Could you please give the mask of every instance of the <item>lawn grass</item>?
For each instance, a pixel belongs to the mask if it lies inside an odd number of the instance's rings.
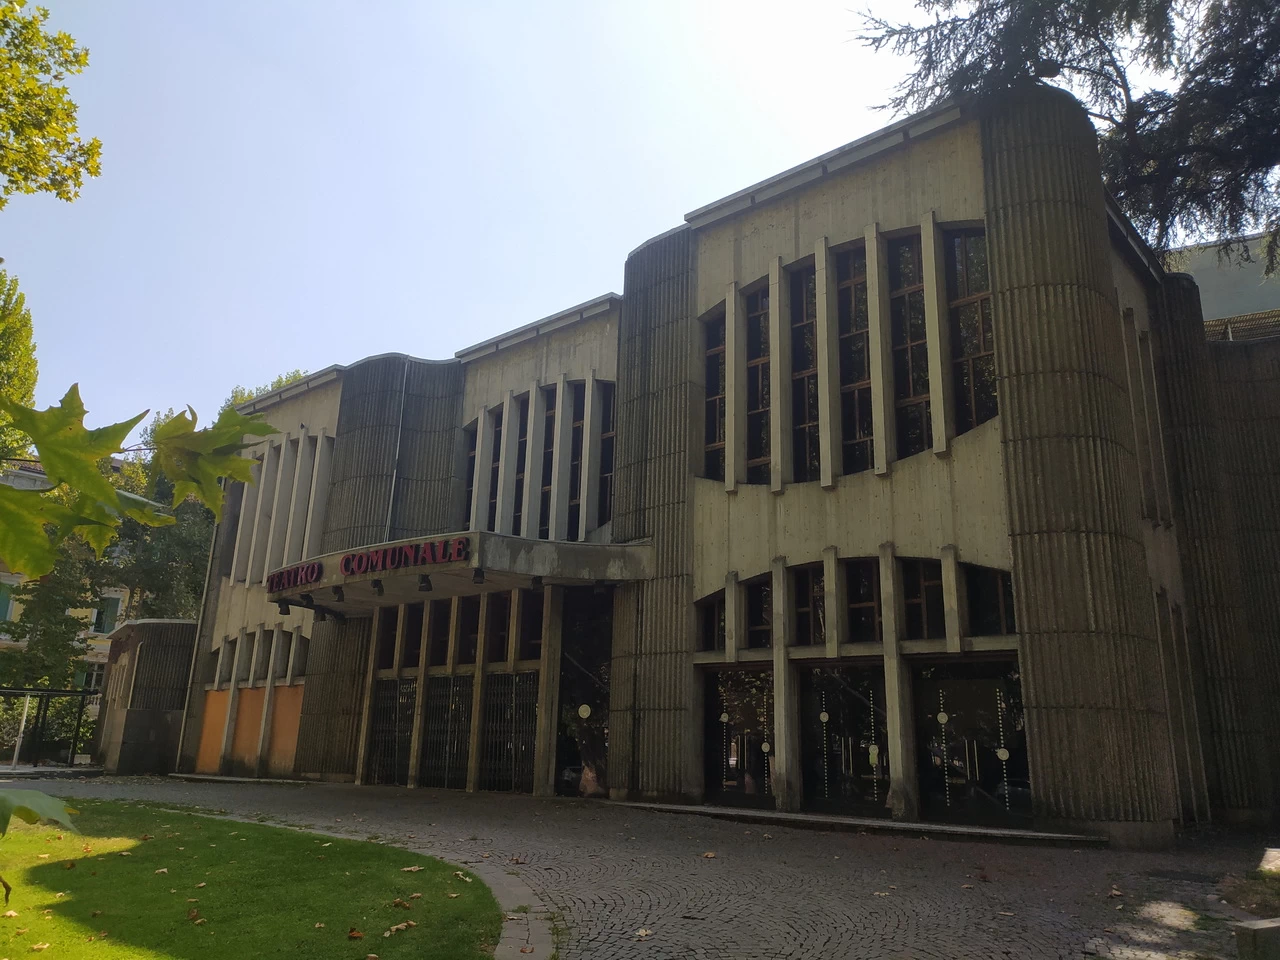
[[[8,909],[18,916],[0,918],[0,958],[28,956],[38,944],[48,944],[41,957],[105,960],[222,960],[286,956],[361,960],[371,953],[385,960],[410,957],[455,960],[490,958],[500,930],[502,916],[489,890],[468,871],[459,879],[453,865],[386,846],[125,803],[82,800],[69,802],[81,812],[73,818],[81,834],[13,821],[8,836],[0,841],[0,873],[15,888]],[[408,920],[417,925],[384,938],[385,931]],[[348,939],[351,927],[365,934],[362,939]],[[399,897],[409,909],[392,904]]]
[[[1280,872],[1267,870],[1255,870],[1247,877],[1229,879],[1224,885],[1224,896],[1231,905],[1241,908],[1257,916],[1267,918],[1280,916]]]

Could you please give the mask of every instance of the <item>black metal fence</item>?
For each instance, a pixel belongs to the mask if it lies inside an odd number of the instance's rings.
[[[0,775],[8,767],[21,765],[56,766],[75,766],[77,752],[91,741],[96,714],[99,692],[95,690],[58,690],[35,688],[0,688]]]

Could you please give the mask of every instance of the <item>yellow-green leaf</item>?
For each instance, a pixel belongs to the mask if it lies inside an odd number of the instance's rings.
[[[29,577],[40,577],[52,570],[57,556],[55,545],[46,531],[46,524],[63,527],[72,516],[71,511],[53,499],[37,491],[17,489],[0,484],[0,559],[11,571],[20,572]]]
[[[36,790],[26,789],[1,789],[0,794],[0,836],[7,832],[11,817],[15,816],[27,823],[36,823],[42,821],[54,822],[73,832],[78,832],[67,816],[79,812],[68,806],[62,801]]]
[[[246,416],[230,408],[224,409],[213,426],[196,430],[197,418],[195,412],[189,408],[187,412],[178,415],[156,428],[152,439],[158,464],[167,477],[174,482],[174,506],[193,495],[212,510],[216,518],[220,520],[223,495],[219,480],[223,478],[248,482],[252,480],[252,460],[240,455],[242,451],[253,444],[244,438],[268,436],[277,432],[258,415]]]

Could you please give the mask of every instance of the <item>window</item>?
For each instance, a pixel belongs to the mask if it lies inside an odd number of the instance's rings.
[[[541,658],[542,644],[544,601],[543,590],[522,590],[522,599],[518,656],[518,660],[537,660]]]
[[[725,455],[726,403],[726,321],[723,313],[704,324],[705,348],[704,454],[704,476],[709,479],[724,481],[726,473]]]
[[[699,639],[699,651],[723,651],[726,646],[725,593],[720,592],[698,603]]]
[[[920,238],[916,236],[889,240],[888,250],[890,314],[892,336],[896,417],[897,457],[905,458],[929,449],[932,445],[929,391],[928,351],[925,318],[923,275]]]
[[[545,388],[545,407],[543,441],[543,452],[541,464],[541,486],[539,502],[538,538],[545,540],[550,536],[550,514],[555,436],[556,387]]]
[[[767,288],[746,297],[747,355],[747,401],[746,482],[751,483],[770,483],[770,471],[769,292]]]
[[[480,596],[476,595],[459,597],[459,625],[457,662],[461,664],[474,664],[476,660],[479,635]]]
[[[82,685],[82,689],[88,690],[101,691],[105,672],[105,663],[90,663],[86,662],[84,665],[84,677]]]
[[[954,370],[956,434],[965,432],[995,417],[998,413],[989,272],[984,230],[978,229],[946,233],[946,279]]]
[[[523,511],[527,457],[529,398],[525,397],[517,401],[518,425],[512,528],[512,535],[520,536],[522,531]]]
[[[485,529],[492,531],[496,530],[497,509],[499,496],[499,474],[502,442],[503,416],[504,411],[499,410],[493,413],[492,453],[489,468],[490,473],[489,478],[487,524]]]
[[[597,524],[602,527],[612,516],[616,430],[616,402],[615,383],[602,381],[599,384],[599,397],[601,405],[601,425],[599,481],[597,507]]]
[[[792,382],[792,477],[795,482],[815,481],[820,478],[818,379],[817,374],[817,334],[816,273],[813,267],[792,274],[790,286],[790,319]]]
[[[847,475],[870,469],[874,466],[874,458],[869,331],[870,315],[868,301],[865,244],[836,255],[839,370],[841,394],[841,416],[842,472]]]
[[[13,599],[12,601],[13,587],[9,584],[0,582],[0,623],[8,621],[12,618],[12,613]]]
[[[423,603],[415,603],[406,605],[405,612],[405,629],[400,664],[401,668],[417,668],[421,653],[422,635],[425,608]]]
[[[968,603],[969,635],[976,636],[1010,635],[1016,633],[1011,574],[1007,571],[967,564],[963,566],[966,582]]]
[[[845,564],[847,597],[849,642],[882,642],[880,601],[879,562],[877,558],[849,559]]]
[[[452,624],[452,616],[453,600],[446,599],[431,601],[431,630],[427,661],[429,666],[444,666],[447,662],[449,637]]]
[[[940,561],[923,559],[902,559],[901,564],[906,617],[905,634],[907,640],[936,639],[945,638],[945,615]]]
[[[103,634],[110,634],[116,627],[122,599],[115,597],[103,597],[99,599],[91,632]]]
[[[569,487],[568,519],[566,539],[570,541],[578,541],[581,515],[582,483],[582,471],[585,413],[585,383],[575,383],[570,386],[572,401],[571,441]]]
[[[747,613],[746,644],[749,649],[766,648],[772,646],[772,608],[771,579],[767,577],[745,584]]]
[[[509,633],[510,607],[510,594],[505,592],[493,592],[489,596],[486,624],[485,658],[487,663],[501,662],[507,660]]]
[[[398,607],[394,606],[380,607],[376,614],[375,653],[375,670],[389,670],[395,668],[395,653],[396,633],[398,617]]]
[[[824,580],[822,566],[798,568],[792,571],[795,609],[795,645],[821,645],[825,643]]]
[[[471,529],[473,506],[474,485],[476,469],[477,428],[468,428],[466,432],[468,447],[466,467],[466,489],[464,522],[463,529]]]

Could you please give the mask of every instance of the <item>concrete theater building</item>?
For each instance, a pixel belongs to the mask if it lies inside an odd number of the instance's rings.
[[[915,116],[689,214],[680,226],[639,246],[626,261],[623,296],[603,296],[436,362],[389,354],[327,369],[248,404],[281,431],[255,447],[257,484],[232,486],[213,548],[178,761],[181,771],[766,806],[912,818],[1075,827],[1141,846],[1167,842],[1178,822],[1269,820],[1280,792],[1280,740],[1264,733],[1263,711],[1280,697],[1280,339],[1206,341],[1196,285],[1187,275],[1167,273],[1103,191],[1093,128],[1070,96],[1036,86],[985,108],[949,104]]]

